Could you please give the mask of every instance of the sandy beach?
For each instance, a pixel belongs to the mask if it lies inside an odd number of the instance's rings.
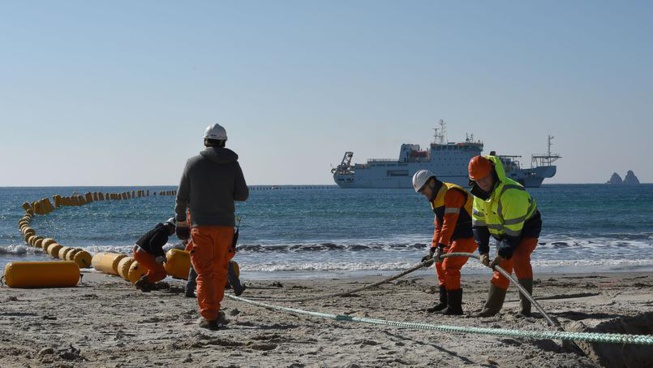
[[[433,367],[623,367],[644,367],[653,364],[653,350],[650,345],[579,343],[580,352],[557,340],[403,328],[351,321],[350,316],[395,321],[466,327],[514,329],[528,331],[552,331],[545,318],[534,308],[534,316],[526,318],[517,314],[519,300],[517,290],[511,286],[502,312],[498,316],[483,319],[429,314],[423,310],[436,302],[435,276],[405,277],[352,295],[293,302],[278,299],[303,299],[357,289],[384,279],[380,277],[341,279],[244,281],[248,287],[242,297],[278,306],[340,316],[338,320],[262,307],[226,297],[222,306],[231,322],[222,330],[210,331],[199,328],[196,301],[183,295],[183,280],[168,280],[170,288],[148,293],[139,292],[121,278],[84,270],[83,284],[73,288],[29,289],[0,288],[0,367]],[[599,331],[653,335],[653,273],[606,273],[602,274],[540,274],[535,277],[535,298],[549,316],[556,319],[566,331]],[[490,276],[463,276],[465,314],[481,309],[486,296]]]

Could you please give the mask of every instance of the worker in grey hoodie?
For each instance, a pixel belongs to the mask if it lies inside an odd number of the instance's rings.
[[[226,147],[227,135],[226,131],[219,123],[207,127],[204,136],[205,150],[188,160],[184,169],[177,192],[175,207],[177,236],[183,240],[193,239],[190,251],[191,263],[197,274],[197,297],[201,318],[200,327],[213,330],[228,322],[220,308],[224,295],[224,287],[227,282],[228,266],[233,254],[230,250],[233,242],[235,223],[235,201],[245,201],[250,194],[236,153]],[[189,210],[191,223],[187,222],[187,210]]]

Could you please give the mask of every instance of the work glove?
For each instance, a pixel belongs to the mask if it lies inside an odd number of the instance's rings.
[[[487,267],[489,267],[489,257],[488,253],[483,253],[481,254],[479,259],[480,263]]]
[[[423,263],[429,261],[433,261],[433,257],[436,251],[436,249],[435,247],[431,247],[429,251],[429,254],[423,257],[422,256],[421,262]],[[429,266],[434,262],[430,262],[427,264],[425,264],[425,267]]]
[[[441,243],[438,243],[435,254],[433,257],[434,258],[436,263],[441,263],[444,259],[440,257],[444,254],[444,251],[445,245]]]
[[[187,221],[178,221],[176,225],[175,231],[178,238],[183,241],[189,239],[190,237],[190,229],[189,229]]]
[[[495,266],[499,265],[502,260],[504,260],[503,256],[497,255],[494,259],[488,266],[494,270]]]
[[[162,264],[166,262],[166,260],[167,260],[165,256],[158,256],[160,257],[156,257],[155,260],[157,263]]]

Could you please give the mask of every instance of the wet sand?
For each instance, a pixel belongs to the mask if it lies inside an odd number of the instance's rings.
[[[94,272],[84,272],[83,285],[72,288],[30,289],[0,288],[0,367],[434,367],[644,367],[653,364],[652,346],[578,343],[579,351],[558,340],[499,336],[403,328],[355,322],[352,317],[466,327],[514,329],[530,331],[552,331],[543,315],[533,308],[534,315],[528,318],[518,315],[519,301],[517,289],[510,287],[502,312],[493,318],[472,318],[467,315],[480,309],[487,295],[489,276],[463,276],[465,316],[446,316],[424,312],[437,301],[436,276],[405,277],[349,296],[330,297],[298,302],[278,301],[282,299],[305,299],[357,289],[384,279],[380,277],[342,279],[246,281],[248,288],[242,296],[273,305],[340,316],[337,320],[261,307],[225,297],[223,308],[231,322],[223,330],[211,331],[199,328],[196,301],[183,295],[183,280],[168,280],[171,288],[145,293],[138,291],[121,278]],[[599,274],[536,274],[534,296],[547,314],[558,321],[566,331],[608,331],[653,335],[653,273],[603,273]]]

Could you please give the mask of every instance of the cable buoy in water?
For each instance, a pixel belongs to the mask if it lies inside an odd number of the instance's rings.
[[[41,244],[42,244],[42,248],[45,250],[47,250],[47,248],[50,244],[57,243],[55,242],[57,241],[52,238],[44,238]]]
[[[46,251],[50,256],[54,258],[58,258],[59,250],[63,247],[62,245],[57,243],[53,243],[48,246]]]
[[[14,288],[35,288],[58,287],[72,287],[76,286],[80,278],[80,270],[76,263],[63,261],[56,261],[52,262],[11,262],[6,265],[4,277],[7,286]]]

